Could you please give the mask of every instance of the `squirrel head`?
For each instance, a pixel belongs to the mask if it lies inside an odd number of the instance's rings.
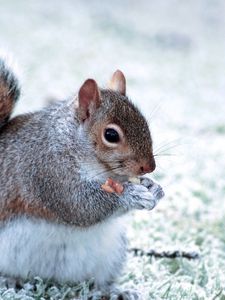
[[[97,159],[104,165],[106,169],[112,172],[116,175],[124,175],[130,177],[141,175],[154,171],[155,167],[155,162],[153,154],[151,134],[146,120],[137,108],[126,96],[126,80],[122,72],[117,70],[113,75],[109,85],[109,89],[99,89],[97,83],[92,79],[86,80],[79,90],[78,97],[78,103],[77,112],[80,124],[84,127],[94,148]]]

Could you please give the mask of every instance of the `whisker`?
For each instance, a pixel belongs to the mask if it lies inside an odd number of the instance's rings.
[[[157,103],[159,104],[156,104],[152,111],[150,113],[149,118],[150,122],[152,119],[158,112],[161,107],[161,103]]]
[[[154,153],[153,156],[160,156],[167,155],[170,156],[168,155],[174,156],[179,154],[170,153],[166,151],[176,148],[174,147],[172,147],[161,151],[157,153]]]
[[[167,156],[179,156],[176,154],[167,153],[163,154],[159,153],[157,154],[153,154],[154,157],[158,157]]]
[[[98,173],[94,175],[89,177],[88,180],[94,179],[94,178],[99,176],[102,175],[109,173],[111,171],[113,171],[121,169],[126,169],[124,167],[118,166],[116,167],[111,168],[108,170],[104,170],[100,172],[98,172]]]
[[[158,155],[165,154],[163,153],[167,154],[171,154],[171,153],[164,153],[167,152],[167,151],[178,147],[181,145],[172,145],[164,149],[158,149],[156,152],[155,150],[153,155],[156,156],[154,155]]]
[[[180,139],[177,139],[170,141],[162,144],[157,147],[156,146],[155,152],[157,152],[162,149],[163,151],[164,149],[162,148],[168,147],[166,146],[171,147],[176,147],[181,145],[180,141],[181,143],[181,140]]]
[[[119,164],[121,163],[121,160],[117,160],[113,159],[114,160],[108,160],[107,162],[115,163],[116,165],[116,163]],[[85,162],[82,162],[82,165],[85,165],[83,164],[93,166],[93,161],[89,161]],[[100,164],[102,164],[102,162],[97,162]]]

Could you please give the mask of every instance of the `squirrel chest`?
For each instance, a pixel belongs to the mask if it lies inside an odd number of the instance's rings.
[[[19,275],[25,278],[28,276],[34,276],[38,275],[44,278],[53,278],[58,281],[62,282],[71,281],[80,281],[90,279],[94,273],[96,282],[100,283],[110,278],[109,270],[113,273],[114,268],[118,268],[118,256],[121,256],[126,243],[124,236],[124,232],[122,220],[116,219],[111,219],[84,230],[79,228],[51,223],[41,220],[30,219],[22,217],[9,222],[0,232],[0,258],[0,270],[10,275],[16,276]]]

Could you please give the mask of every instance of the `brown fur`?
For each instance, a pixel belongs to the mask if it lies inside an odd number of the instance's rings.
[[[8,63],[0,58],[0,127],[4,126],[10,117],[11,114],[17,100],[18,100],[20,93],[20,89],[17,78],[10,68],[12,67],[8,65]]]
[[[1,96],[0,107],[0,119],[4,119],[4,118],[8,117],[8,116],[11,112],[13,108],[14,104],[12,100],[11,102],[11,99],[7,98],[7,95],[5,90],[4,92],[4,87],[0,86],[0,94],[4,96],[2,98]]]
[[[51,211],[44,206],[43,205],[38,205],[38,202],[32,203],[30,203],[24,200],[20,197],[17,197],[17,198],[10,201],[7,201],[3,207],[0,207],[0,221],[4,221],[15,217],[21,215],[26,215],[32,217],[39,218],[43,218],[49,220],[53,220],[52,221],[56,219],[56,215]]]

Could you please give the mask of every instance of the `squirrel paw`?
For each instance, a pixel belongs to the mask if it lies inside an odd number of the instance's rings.
[[[115,291],[117,292],[112,292],[110,296],[110,300],[140,300],[141,298],[140,294],[137,291],[133,290],[126,290],[121,292]]]
[[[144,209],[151,210],[156,206],[158,202],[164,195],[164,193],[162,187],[158,184],[147,178],[145,178],[141,181],[144,182],[138,185],[134,185],[130,186],[130,194],[134,200],[133,202],[133,206],[137,209]]]
[[[21,279],[15,277],[3,276],[1,273],[0,276],[0,287],[9,289],[11,288],[16,289],[21,289],[23,287],[24,283],[25,282]]]
[[[157,202],[153,195],[147,188],[142,185],[132,185],[132,187],[130,193],[129,193],[131,197],[132,205],[135,209],[144,209],[151,210],[154,208],[158,201]]]
[[[140,184],[144,186],[149,189],[150,188],[154,185],[155,182],[151,179],[150,178],[145,176],[141,176],[140,179]]]
[[[141,177],[140,180],[141,185],[145,186],[149,191],[150,192],[152,193],[153,197],[157,200],[159,200],[165,196],[163,195],[165,195],[163,190],[161,186],[149,178],[147,177]]]

